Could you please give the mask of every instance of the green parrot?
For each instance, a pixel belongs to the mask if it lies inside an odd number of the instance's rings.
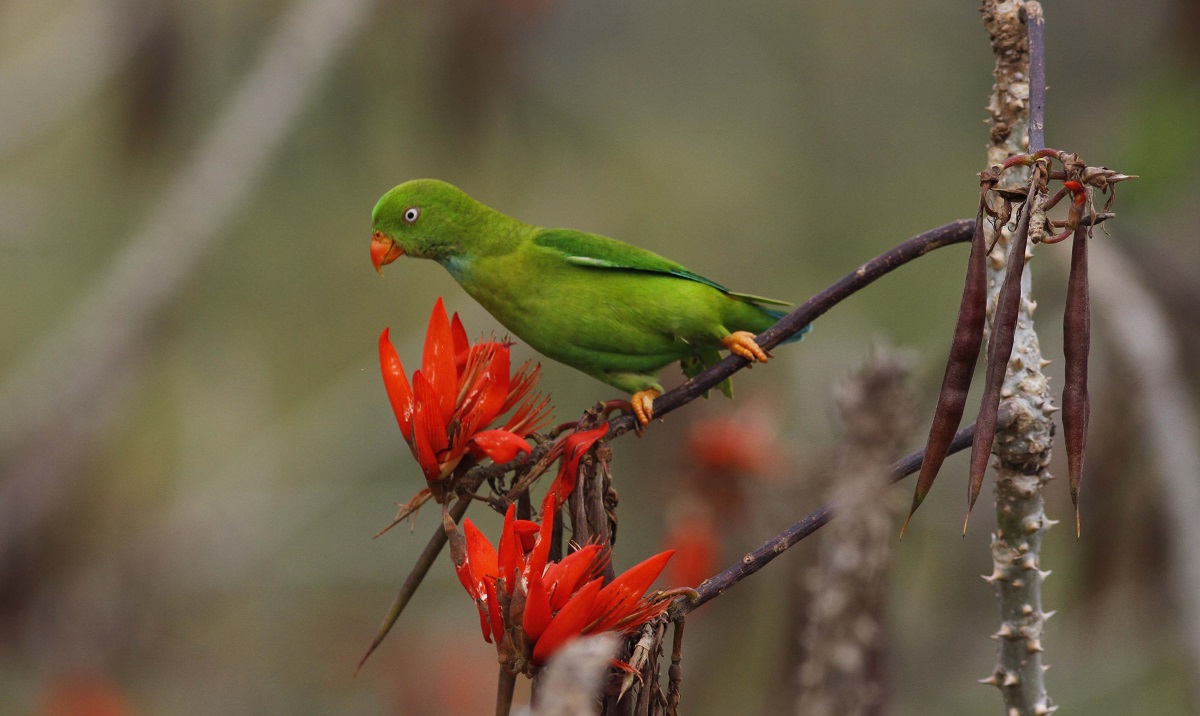
[[[512,333],[543,354],[633,395],[629,404],[643,428],[653,418],[652,401],[664,391],[655,376],[660,369],[678,359],[689,378],[720,359],[719,349],[727,349],[752,361],[765,362],[769,356],[754,338],[785,314],[766,306],[788,303],[732,291],[652,252],[607,237],[568,229],[547,229],[521,222],[483,205],[447,182],[421,178],[404,183],[387,192],[374,207],[371,257],[376,270],[404,255],[433,260],[441,264],[466,291]],[[721,388],[731,395],[728,380]]]

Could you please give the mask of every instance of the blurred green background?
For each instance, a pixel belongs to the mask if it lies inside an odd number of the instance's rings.
[[[387,325],[403,359],[415,366],[427,317],[439,295],[474,334],[501,329],[433,263],[398,261],[379,279],[368,264],[369,211],[380,194],[405,179],[432,175],[455,183],[486,203],[531,223],[587,229],[645,246],[735,289],[799,301],[915,232],[974,214],[993,61],[975,3],[461,0],[386,3],[367,0],[120,0],[0,0],[0,712],[13,713],[266,714],[490,714],[496,667],[469,601],[442,560],[381,649],[355,678],[352,669],[436,520],[428,510],[408,529],[371,537],[423,482],[395,427],[378,375],[374,341]],[[1200,11],[1192,0],[1047,2],[1049,99],[1046,142],[1145,178],[1122,187],[1119,221],[1098,236],[1139,265],[1168,310],[1193,391],[1197,372],[1197,158],[1200,154]],[[1080,542],[1063,527],[1046,538],[1047,608],[1058,610],[1045,639],[1049,693],[1072,714],[1176,714],[1199,708],[1176,595],[1164,501],[1123,367],[1098,328],[1093,355],[1093,455]],[[958,300],[965,249],[943,250],[895,273],[825,316],[804,343],[780,349],[773,364],[737,376],[738,400],[695,403],[637,439],[614,443],[621,516],[618,569],[659,549],[666,503],[687,464],[682,447],[692,421],[747,405],[767,412],[784,451],[778,471],[794,482],[753,487],[747,514],[725,526],[723,565],[819,504],[825,491],[816,475],[838,436],[829,390],[881,340],[919,355],[913,386],[925,411],[931,409]],[[960,538],[963,459],[954,459],[897,551],[891,618],[894,714],[1000,714],[997,693],[976,684],[994,665],[995,598],[977,575],[989,572],[987,501],[981,501],[966,541]],[[805,543],[689,621],[682,708],[689,714],[772,713],[784,683],[794,584],[814,553]],[[1057,359],[1066,252],[1033,262],[1043,351]],[[545,363],[542,388],[552,393],[560,422],[614,391],[565,367]],[[1051,484],[1050,515],[1069,520],[1065,480]]]

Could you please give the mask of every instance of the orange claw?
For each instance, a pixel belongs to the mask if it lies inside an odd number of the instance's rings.
[[[754,334],[747,331],[735,331],[721,340],[722,345],[728,350],[752,362],[759,362],[766,363],[771,355],[765,351],[757,344]]]
[[[633,411],[639,423],[639,428],[644,428],[650,421],[653,417],[653,401],[661,395],[660,391],[653,389],[639,391],[633,395],[630,401]]]

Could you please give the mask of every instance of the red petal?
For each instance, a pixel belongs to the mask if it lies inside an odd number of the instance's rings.
[[[471,351],[471,357],[460,379],[463,383],[459,402],[461,419],[476,429],[486,428],[502,413],[509,386],[509,348],[506,344],[492,342],[474,346]]]
[[[428,482],[434,482],[439,479],[441,470],[436,451],[432,445],[429,436],[429,432],[423,414],[434,411],[424,410],[418,403],[414,418],[414,425],[412,450]],[[434,434],[445,434],[435,429]]]
[[[504,344],[498,344],[490,361],[487,365],[481,377],[483,384],[483,394],[477,409],[481,426],[486,426],[496,419],[503,411],[509,389],[510,351],[508,346]]]
[[[486,579],[482,582],[486,590],[486,598],[488,614],[491,629],[497,643],[501,642],[504,631],[504,626],[493,579]]]
[[[452,343],[454,348],[456,368],[460,375],[466,364],[468,355],[470,348],[470,344],[464,327],[457,313],[452,315],[451,324]]]
[[[556,650],[572,639],[580,635],[583,629],[591,619],[591,613],[603,580],[595,579],[579,590],[551,620],[534,646],[531,661],[534,665],[543,665]]]
[[[440,297],[433,310],[426,335],[421,372],[427,378],[437,397],[443,425],[448,425],[454,412],[457,395],[457,370],[455,366],[454,341],[449,320]]]
[[[440,398],[436,392],[436,388],[431,382],[423,371],[416,371],[413,376],[413,386],[415,401],[414,429],[423,429],[431,446],[439,455],[448,448],[447,422],[443,420],[440,408]]]
[[[411,441],[413,407],[413,393],[401,362],[395,349],[389,338],[389,329],[385,328],[379,339],[379,359],[385,388],[392,408],[405,441]]]
[[[498,575],[498,558],[497,551],[483,533],[475,527],[469,519],[464,519],[463,526],[467,552],[467,562],[470,567],[472,577],[477,586],[483,583],[489,577],[495,579]]]
[[[543,514],[539,532],[533,548],[527,561],[525,570],[527,574],[541,576],[545,570],[551,545],[554,515],[558,508],[555,498],[555,492],[551,489],[543,500],[542,508]]]
[[[528,641],[535,642],[540,638],[550,621],[552,613],[549,597],[544,583],[540,575],[530,575],[522,627]]]
[[[440,411],[434,390],[421,370],[413,374],[414,399],[415,408],[413,420],[413,447],[414,453],[428,481],[436,481],[441,475],[441,459],[448,446],[445,424],[441,418]]]
[[[491,627],[488,620],[488,616],[483,603],[486,597],[486,590],[482,582],[472,570],[473,562],[488,562],[487,549],[481,546],[480,541],[490,547],[490,545],[468,517],[463,522],[463,530],[466,535],[465,539],[467,546],[467,559],[461,564],[455,566],[455,571],[464,588],[472,598],[477,608],[479,614],[481,631],[485,640],[489,643],[493,641]],[[476,555],[474,561],[472,557],[472,551]]]
[[[574,488],[577,479],[580,460],[595,443],[606,435],[608,430],[608,424],[606,422],[596,428],[587,431],[575,433],[568,437],[565,442],[560,470],[553,483],[551,490],[557,494],[558,504],[563,503]]]
[[[515,591],[516,574],[522,565],[524,555],[519,538],[515,531],[515,505],[510,504],[505,514],[498,552],[498,565],[499,575],[505,579],[506,590],[511,594]]]
[[[469,441],[496,464],[505,463],[515,458],[518,453],[531,454],[531,448],[526,440],[509,431],[496,429],[498,430],[488,430],[477,433]]]
[[[548,566],[544,576],[544,580],[551,595],[551,608],[555,610],[561,609],[580,586],[599,576],[608,560],[606,554],[601,554],[601,545],[591,544],[567,556],[559,562]]]
[[[488,621],[488,616],[483,605],[482,600],[476,600],[476,605],[480,621],[480,627],[484,638],[487,643],[493,643],[493,638],[491,632],[491,628]]]
[[[514,531],[520,540],[523,552],[527,553],[532,550],[536,542],[537,535],[540,530],[540,525],[536,522],[528,520],[517,520],[514,525]]]
[[[588,630],[598,632],[610,629],[619,621],[637,608],[638,602],[660,574],[675,551],[668,550],[645,560],[626,571],[615,579],[601,591],[596,600],[596,615],[600,620]]]

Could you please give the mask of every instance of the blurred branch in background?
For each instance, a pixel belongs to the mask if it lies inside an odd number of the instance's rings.
[[[810,596],[805,605],[809,612],[801,638],[806,659],[795,674],[798,691],[793,713],[817,716],[885,714],[889,709],[886,644],[888,639],[886,616],[896,519],[903,507],[902,496],[885,481],[889,463],[900,455],[911,432],[915,407],[907,382],[909,368],[901,357],[876,346],[866,364],[837,390],[838,405],[847,433],[839,453],[834,503],[842,516],[821,538],[818,564],[808,576]]]
[[[131,2],[127,0],[82,0],[58,17],[49,28],[31,41],[18,56],[0,68],[0,160],[35,142],[79,111],[111,81],[133,57],[143,43],[154,31],[164,15],[162,4],[153,2]]]
[[[145,350],[158,319],[221,241],[226,224],[247,201],[284,139],[313,99],[320,82],[340,52],[349,45],[374,5],[373,0],[296,0],[282,16],[259,57],[189,161],[180,169],[139,229],[90,288],[81,294],[74,309],[17,363],[0,382],[0,543],[0,584],[4,581],[23,545],[66,496],[78,472],[73,470],[130,384],[138,362],[129,360]]]
[[[1195,675],[1200,667],[1200,522],[1196,517],[1200,511],[1200,420],[1180,362],[1178,341],[1156,300],[1137,279],[1127,259],[1099,240],[1091,247],[1095,305],[1098,318],[1110,327],[1106,335],[1127,366],[1134,381],[1129,393],[1136,397],[1143,434],[1161,481],[1159,496],[1168,523],[1170,574],[1174,575],[1183,641],[1192,662],[1193,697],[1200,687]]]

